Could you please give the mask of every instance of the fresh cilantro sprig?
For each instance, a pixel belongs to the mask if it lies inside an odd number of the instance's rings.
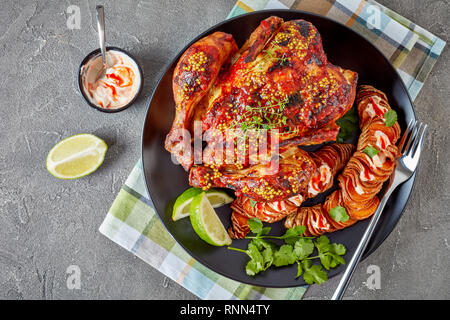
[[[347,213],[345,208],[341,206],[338,206],[331,208],[329,211],[330,216],[336,221],[339,222],[345,222],[349,220],[349,217]]]
[[[291,244],[295,242],[305,232],[306,228],[305,226],[295,226],[294,228],[290,228],[286,230],[285,234],[278,236],[274,236],[268,235],[271,229],[270,227],[264,227],[260,219],[256,218],[252,218],[247,221],[247,223],[249,226],[252,233],[257,234],[254,236],[247,236],[246,239],[261,239],[266,238],[284,240],[285,243]]]
[[[385,124],[387,127],[391,127],[392,126],[396,123],[397,119],[397,113],[393,110],[392,109],[390,110],[385,112],[383,116],[384,116],[385,120]]]
[[[328,277],[326,271],[323,270],[321,266],[316,264],[314,265],[313,266],[311,260],[304,260],[300,262],[302,263],[298,263],[298,270],[297,277],[299,277],[300,276],[302,271],[304,271],[303,276],[303,278],[307,284],[311,284],[315,283],[317,284],[321,284],[327,281]],[[301,265],[301,270],[300,268]]]
[[[366,154],[372,158],[379,153],[379,152],[380,151],[372,146],[368,146],[362,151]]]
[[[315,245],[318,251],[318,256],[321,262],[325,269],[330,270],[330,268],[334,268],[341,264],[346,264],[342,256],[346,254],[346,249],[344,245],[341,244],[331,243],[328,237],[322,235],[315,241]]]
[[[271,230],[271,227],[264,227],[262,221],[256,218],[248,219],[248,224],[253,235],[245,237],[250,240],[246,250],[233,247],[227,247],[231,250],[242,252],[248,255],[250,259],[246,266],[246,273],[251,276],[255,275],[266,270],[270,267],[279,267],[297,264],[297,278],[303,275],[304,280],[308,285],[313,283],[320,284],[328,280],[327,271],[345,262],[342,256],[346,253],[346,249],[342,244],[330,243],[329,238],[323,235],[319,238],[302,236],[306,230],[305,226],[298,226],[286,230],[284,234],[280,236],[276,236],[268,235]],[[274,239],[283,240],[285,243],[280,246],[268,239]],[[313,264],[313,260],[319,260],[321,264]],[[312,256],[314,251],[318,251],[316,255]]]

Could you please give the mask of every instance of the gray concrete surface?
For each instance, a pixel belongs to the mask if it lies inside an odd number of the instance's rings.
[[[88,107],[79,94],[76,81],[77,68],[84,56],[97,47],[94,1],[57,1],[3,0],[0,14],[0,298],[19,299],[193,299],[197,298],[173,281],[165,282],[163,275],[101,235],[97,230],[117,193],[139,156],[139,141],[147,99],[166,63],[192,38],[202,31],[224,19],[236,0],[216,1],[150,1],[107,1],[107,43],[127,49],[139,58],[145,73],[145,88],[139,100],[132,108],[118,114],[103,114]],[[346,295],[350,299],[450,299],[450,286],[448,272],[450,264],[449,215],[450,167],[448,163],[450,106],[449,75],[450,51],[446,47],[416,102],[418,117],[431,125],[417,183],[404,215],[393,232],[377,251],[360,265]],[[49,149],[62,138],[80,132],[91,132],[105,139],[110,148],[103,166],[91,176],[75,181],[61,181],[52,177],[45,169],[45,158]],[[381,2],[449,42],[450,4],[446,1],[402,0]],[[305,299],[328,299],[338,283],[336,278],[320,286],[312,286],[305,295]],[[66,268],[71,265],[78,265],[82,273],[81,290],[69,290],[66,285]],[[71,3],[81,8],[81,30],[71,30],[66,27],[66,9]],[[366,272],[369,265],[378,265],[381,271],[381,290],[369,290],[364,284],[369,276]]]

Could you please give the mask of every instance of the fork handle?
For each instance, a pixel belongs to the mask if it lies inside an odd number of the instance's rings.
[[[358,263],[360,260],[365,250],[373,232],[377,223],[386,204],[391,194],[395,187],[392,185],[387,191],[380,202],[377,209],[373,215],[368,226],[361,239],[341,279],[332,297],[332,300],[341,300],[349,283]]]

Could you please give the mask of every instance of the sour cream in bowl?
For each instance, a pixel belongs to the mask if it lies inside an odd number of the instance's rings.
[[[101,53],[99,49],[95,50],[86,57],[81,64],[78,76],[78,80],[81,93],[90,106],[104,112],[118,112],[123,110],[130,106],[135,100],[141,91],[143,84],[143,74],[141,68],[133,57],[128,53],[121,49],[113,47],[107,47],[106,58],[109,67],[103,73]]]

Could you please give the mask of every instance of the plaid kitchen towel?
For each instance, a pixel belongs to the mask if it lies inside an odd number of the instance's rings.
[[[301,299],[308,286],[282,289],[255,287],[240,283],[222,276],[207,268],[195,260],[179,246],[166,230],[155,211],[146,191],[141,161],[138,161],[116,198],[99,230],[103,234],[152,266],[202,299]],[[383,52],[397,69],[408,88],[411,96],[414,100],[446,43],[410,21],[373,1],[351,0],[239,0],[230,13],[229,18],[254,10],[288,8],[309,11],[329,17],[350,27],[367,38]]]

